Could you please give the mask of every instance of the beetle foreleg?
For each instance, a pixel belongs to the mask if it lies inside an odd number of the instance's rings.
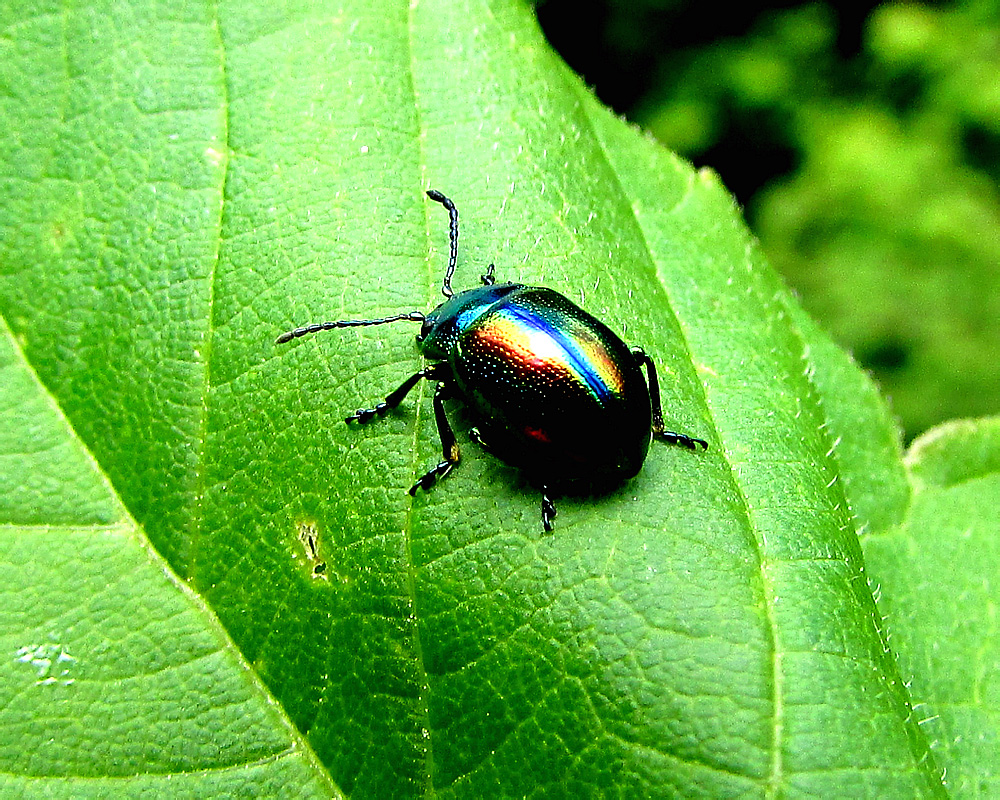
[[[460,451],[452,428],[446,416],[443,401],[448,396],[449,390],[448,384],[442,381],[438,383],[434,393],[433,406],[439,435],[441,440],[443,459],[420,478],[409,490],[410,496],[414,495],[418,488],[428,489],[435,483],[437,479],[445,477],[460,461]]]
[[[415,385],[422,379],[433,379],[436,375],[432,366],[421,370],[412,375],[398,388],[386,397],[384,401],[371,408],[359,409],[353,414],[346,418],[345,422],[357,421],[361,423],[369,422],[376,416],[381,416],[391,409],[396,408]]]
[[[658,378],[654,362],[641,348],[636,347],[631,351],[639,364],[645,366],[647,374],[652,416],[652,430],[654,437],[667,443],[680,445],[695,450],[698,445],[707,450],[708,443],[704,440],[673,431],[665,430],[664,426]]]
[[[552,520],[557,514],[555,506],[548,494],[548,488],[543,486],[541,489],[542,493],[541,506],[541,512],[544,531],[549,532],[553,531]]]

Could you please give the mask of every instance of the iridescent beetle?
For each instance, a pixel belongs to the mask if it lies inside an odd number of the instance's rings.
[[[549,491],[568,488],[607,489],[639,473],[653,437],[689,448],[707,448],[707,441],[664,429],[658,381],[654,363],[641,348],[630,348],[608,327],[557,292],[547,288],[495,282],[493,264],[481,278],[482,286],[455,294],[450,286],[457,262],[458,212],[454,203],[442,193],[430,189],[427,197],[443,205],[449,214],[450,256],[441,290],[446,300],[430,313],[412,311],[377,319],[322,322],[301,327],[278,336],[278,344],[318,331],[407,321],[423,323],[417,339],[422,354],[433,363],[410,376],[402,385],[374,407],[360,409],[345,420],[366,423],[396,407],[422,378],[437,382],[432,402],[444,457],[409,488],[412,496],[418,488],[428,489],[460,461],[460,450],[444,409],[444,400],[454,398],[464,401],[479,425],[470,431],[470,438],[504,461],[522,470],[542,494],[541,513],[544,531],[551,531],[556,510]],[[649,386],[641,373],[645,366]]]

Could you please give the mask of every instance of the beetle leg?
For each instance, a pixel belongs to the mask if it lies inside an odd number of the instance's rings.
[[[692,450],[696,450],[699,445],[707,451],[708,443],[704,440],[699,438],[695,438],[688,435],[676,432],[663,430],[655,434],[657,438],[669,444],[673,444],[680,445]]]
[[[487,453],[495,454],[491,447],[486,443],[479,428],[475,427],[469,429],[469,438],[483,449]]]
[[[636,347],[631,351],[639,364],[645,366],[647,372],[652,415],[652,432],[655,437],[667,443],[680,445],[694,451],[698,445],[707,450],[708,443],[704,440],[673,431],[665,430],[664,426],[658,378],[654,362],[641,348]]]
[[[433,398],[433,405],[438,431],[442,446],[443,460],[433,467],[418,480],[409,490],[410,496],[414,495],[418,488],[428,489],[435,483],[437,479],[445,477],[460,461],[460,451],[453,431],[445,413],[443,401],[449,394],[449,385],[442,381],[437,384]]]
[[[357,421],[362,424],[370,421],[376,416],[382,416],[388,411],[398,406],[413,387],[422,379],[432,379],[437,376],[432,366],[421,370],[412,375],[398,388],[390,394],[381,402],[372,408],[359,409],[353,414],[346,418],[345,422]]]
[[[488,267],[488,268],[485,274],[481,275],[481,282],[486,286],[491,286],[495,284],[496,280],[494,274],[495,266],[492,262]]]
[[[546,533],[553,531],[552,520],[557,514],[555,506],[548,494],[548,487],[542,486],[541,512],[542,516],[543,528]]]

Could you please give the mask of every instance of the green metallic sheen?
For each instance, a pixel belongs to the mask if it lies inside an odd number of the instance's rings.
[[[561,488],[582,484],[595,489],[616,484],[637,474],[645,459],[652,436],[650,397],[641,368],[627,345],[604,324],[552,289],[514,284],[501,284],[460,292],[429,315],[420,336],[424,356],[447,363],[463,398],[478,421],[484,446],[503,460],[525,471],[530,480]]]

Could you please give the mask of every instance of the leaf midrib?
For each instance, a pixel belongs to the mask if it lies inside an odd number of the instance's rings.
[[[195,503],[189,524],[188,560],[185,571],[186,577],[197,580],[201,537],[204,530],[204,498],[206,487],[206,457],[209,411],[209,397],[212,387],[212,359],[215,331],[215,319],[214,310],[222,246],[222,235],[226,222],[227,209],[226,200],[231,171],[230,132],[230,82],[224,38],[222,33],[218,4],[212,4],[212,26],[217,43],[219,78],[221,96],[221,133],[220,150],[223,161],[219,190],[214,240],[215,246],[207,279],[206,323],[203,344],[200,354],[203,363],[199,413],[196,465],[194,469]],[[182,565],[173,565],[177,570]]]
[[[753,542],[757,568],[760,572],[763,591],[764,614],[770,649],[772,692],[772,738],[770,750],[770,772],[764,782],[768,798],[781,794],[783,773],[782,756],[784,689],[780,635],[775,615],[775,593],[768,573],[770,564],[757,535],[749,537]],[[671,299],[668,287],[660,280],[653,252],[645,228],[634,212],[629,215],[647,256],[646,267],[661,290],[667,308],[676,321],[688,363],[694,364],[689,334]],[[738,505],[748,530],[755,531],[747,496],[739,477],[739,470],[734,469],[702,382],[698,379],[697,384],[702,406],[711,422],[722,457],[727,465],[738,500]],[[581,102],[594,139],[599,145],[606,164],[614,176],[623,197],[628,197],[614,163],[607,155],[604,141],[593,125],[586,102]],[[678,210],[696,190],[693,175],[688,181],[684,192],[669,213]],[[578,84],[573,84],[578,94],[582,91]]]
[[[425,661],[420,631],[422,619],[418,602],[415,565],[412,543],[414,520],[414,497],[407,493],[405,519],[403,531],[406,567],[405,586],[410,600],[411,616],[409,622],[420,683],[418,690],[418,701],[424,732],[425,796],[431,796],[434,791],[434,731],[430,716],[430,683]],[[407,77],[414,104],[418,142],[418,172],[426,177],[428,163],[425,146],[427,132],[418,91],[415,57],[414,17],[417,3],[410,2],[407,7]],[[422,428],[426,380],[421,380],[416,388],[417,398],[413,419],[411,448],[411,476],[417,474],[420,467],[419,433]],[[425,242],[430,242],[430,203],[424,198],[422,189],[420,195],[424,212]],[[430,261],[425,259],[429,296],[433,285]]]

